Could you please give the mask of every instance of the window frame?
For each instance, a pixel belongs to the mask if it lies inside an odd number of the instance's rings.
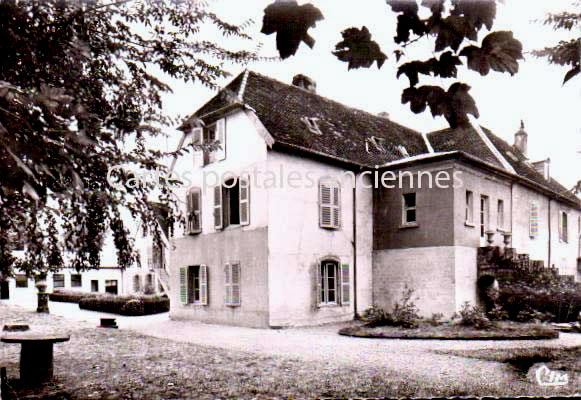
[[[342,226],[342,212],[341,189],[341,184],[337,179],[326,177],[324,177],[319,180],[318,189],[318,198],[319,220],[319,227],[325,229],[336,230],[340,230]],[[328,202],[326,199],[325,190],[328,190]],[[324,217],[328,214],[328,219]]]
[[[474,192],[470,190],[466,190],[465,199],[465,224],[468,226],[474,227],[475,226],[474,219]]]
[[[402,193],[402,227],[414,227],[418,226],[417,203],[417,192],[410,192],[406,193]],[[406,201],[406,196],[410,196],[408,195],[413,195],[414,201],[414,206],[409,206]],[[407,221],[407,215],[408,211],[414,211],[415,218],[414,221]]]
[[[497,230],[501,232],[505,232],[505,210],[504,199],[497,199]]]
[[[53,288],[65,288],[66,286],[66,281],[65,274],[57,274],[55,272],[52,276],[53,286]],[[62,277],[62,286],[56,284],[58,280],[54,279],[58,276],[59,278],[59,284],[61,280],[60,277]]]
[[[71,288],[82,288],[82,275],[81,273],[77,273],[75,274],[70,274],[71,284]],[[78,277],[78,282],[74,279],[72,278],[74,277]],[[74,284],[77,283],[79,284]]]
[[[15,288],[28,288],[29,286],[29,277],[25,274],[16,274],[14,275],[15,283]]]
[[[568,213],[564,210],[560,209],[562,210],[559,210],[559,221],[558,219],[559,227],[559,241],[562,243],[568,243],[569,236],[568,231],[569,230]]]
[[[198,234],[202,232],[202,191],[200,187],[193,187],[188,190],[186,197],[186,235],[193,235]],[[197,227],[194,222],[194,218],[197,218]],[[197,203],[195,201],[197,195]],[[193,206],[197,205],[197,207]]]
[[[479,218],[480,235],[481,239],[486,237],[486,232],[490,230],[490,197],[481,193],[480,197]]]

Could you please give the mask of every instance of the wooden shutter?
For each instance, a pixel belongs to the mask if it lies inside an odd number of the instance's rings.
[[[332,187],[333,193],[333,227],[338,229],[341,225],[341,221],[340,198],[340,188],[338,184],[336,184]]]
[[[240,177],[239,182],[239,205],[240,225],[249,225],[249,221],[250,203],[250,180],[246,177]]]
[[[194,145],[193,156],[193,163],[195,167],[203,166],[203,150],[198,147],[203,144],[203,127],[197,127],[192,129],[192,144]]]
[[[208,273],[207,266],[202,264],[199,268],[200,295],[200,304],[205,305],[209,304],[208,303]]]
[[[220,148],[217,149],[215,153],[215,160],[218,161],[224,160],[226,157],[226,120],[223,118],[217,121],[215,130],[216,138],[220,145]]]
[[[332,222],[333,222],[332,189],[328,181],[321,181],[319,184],[319,217],[320,227],[327,228],[332,228],[333,226]]]
[[[350,271],[349,264],[340,264],[341,290],[341,304],[346,305],[350,304]]]
[[[241,278],[240,276],[241,272],[239,263],[231,263],[231,280],[232,290],[231,305],[241,305],[240,284]]]
[[[196,187],[191,189],[190,196],[191,211],[189,215],[190,223],[190,233],[199,233],[202,231],[201,210],[201,189]]]
[[[187,304],[188,300],[188,284],[187,286],[188,280],[187,267],[181,267],[180,270],[180,275],[179,279],[180,285],[180,299],[182,304]]]
[[[315,280],[316,294],[316,305],[319,306],[322,302],[323,301],[322,294],[323,284],[322,279],[323,279],[321,271],[321,264],[317,263],[315,266],[316,269],[315,274],[316,282]]]
[[[223,229],[223,220],[222,197],[222,187],[223,186],[219,185],[214,187],[214,225],[216,229]]]
[[[186,195],[186,215],[185,234],[187,235],[191,233],[191,229],[192,227],[191,223],[192,203],[192,197],[190,192],[189,191]]]
[[[538,234],[539,213],[538,204],[534,202],[530,203],[529,227],[529,236],[532,238],[536,238]]]
[[[231,304],[231,288],[232,290],[231,283],[231,271],[230,264],[226,263],[224,267],[224,282],[225,292],[224,303],[227,305]]]

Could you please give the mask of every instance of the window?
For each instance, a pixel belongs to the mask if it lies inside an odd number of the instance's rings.
[[[71,274],[71,287],[82,287],[82,275],[80,274]]]
[[[208,305],[208,274],[206,265],[200,265],[198,266],[180,267],[180,299],[183,304],[191,304]]]
[[[15,277],[15,283],[16,288],[27,288],[28,286],[28,277],[24,274],[16,274]]]
[[[105,292],[111,294],[118,294],[118,281],[116,280],[105,280]]]
[[[133,291],[136,292],[140,292],[142,289],[142,283],[141,276],[136,274],[133,278]]]
[[[91,280],[91,292],[99,292],[99,284],[98,280]]]
[[[560,241],[567,243],[568,241],[568,214],[564,211],[561,210],[559,213],[559,237]]]
[[[480,199],[480,236],[485,238],[485,233],[489,228],[489,198],[483,194]]]
[[[214,162],[224,160],[226,155],[226,123],[225,119],[221,119],[204,128],[201,127],[193,128],[192,133],[192,142],[197,150],[194,151],[194,165],[199,165],[204,166]],[[206,148],[203,148],[204,145],[210,147]]]
[[[186,234],[194,234],[202,232],[201,211],[201,189],[196,187],[189,190],[187,195],[186,202]]]
[[[474,220],[474,214],[473,216],[474,207],[473,192],[471,191],[466,191],[466,203],[465,218],[465,222],[469,224],[473,224]]]
[[[165,262],[164,249],[163,245],[160,245],[154,241],[152,245],[152,261],[150,267],[150,269],[159,269],[164,268]]]
[[[536,238],[538,235],[539,213],[539,207],[537,203],[533,202],[530,203],[529,222],[529,234],[530,238]]]
[[[53,287],[56,288],[64,288],[65,286],[65,279],[64,274],[53,274]]]
[[[241,292],[240,288],[241,276],[240,265],[238,262],[226,263],[224,267],[225,287],[225,291],[224,304],[231,306],[239,306],[241,303]]]
[[[317,273],[317,305],[336,304],[346,305],[350,304],[350,271],[349,264],[340,264],[336,259],[325,259],[318,264]]]
[[[222,229],[231,225],[249,225],[250,199],[250,186],[248,177],[241,177],[225,181],[223,185],[214,187],[214,225],[216,229]]]
[[[403,206],[402,221],[403,225],[413,225],[417,224],[416,205],[416,193],[408,193],[403,195]]]
[[[340,189],[340,185],[337,181],[330,179],[322,179],[319,184],[319,223],[321,228],[340,229],[341,225],[341,208]]]
[[[305,125],[310,132],[318,135],[322,135],[322,133],[320,129],[318,124],[319,118],[309,117],[302,117],[301,120]]]
[[[497,205],[497,229],[502,230],[504,229],[504,201],[501,199],[499,199]]]

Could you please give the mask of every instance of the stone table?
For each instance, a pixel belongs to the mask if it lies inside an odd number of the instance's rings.
[[[53,376],[53,344],[70,340],[70,335],[47,333],[21,332],[15,332],[13,333],[6,333],[1,336],[0,341],[7,343],[17,343],[21,344],[20,362],[20,381],[27,384],[40,384],[51,380]]]

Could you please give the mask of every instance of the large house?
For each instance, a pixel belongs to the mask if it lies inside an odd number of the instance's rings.
[[[526,158],[527,135],[523,127],[515,134],[515,145],[508,144],[488,130],[477,125],[422,134],[391,121],[388,117],[353,109],[316,94],[314,81],[297,74],[291,86],[246,70],[185,121],[180,147],[219,142],[206,152],[199,147],[174,161],[173,170],[186,184],[179,194],[187,220],[186,226],[172,237],[169,258],[171,305],[170,318],[257,327],[283,327],[349,320],[373,304],[389,309],[399,299],[405,286],[415,289],[416,303],[424,316],[439,312],[449,316],[465,302],[477,303],[477,254],[479,246],[503,246],[506,239],[518,251],[579,280],[580,200],[548,175],[548,161],[533,163]]]

